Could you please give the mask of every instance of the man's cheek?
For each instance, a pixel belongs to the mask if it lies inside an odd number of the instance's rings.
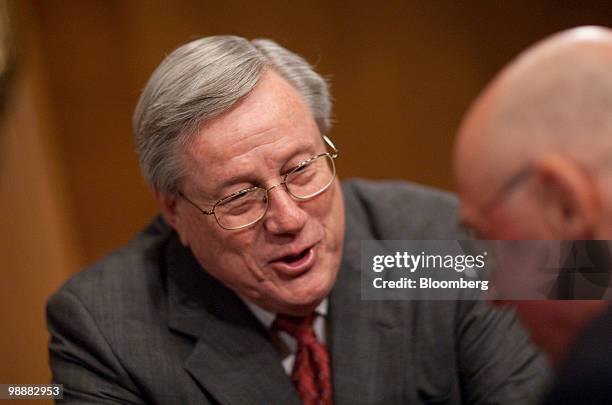
[[[325,192],[310,201],[313,204],[308,204],[306,208],[311,215],[320,218],[326,218],[333,217],[341,214],[337,209],[339,204],[338,204],[340,188],[334,184]]]

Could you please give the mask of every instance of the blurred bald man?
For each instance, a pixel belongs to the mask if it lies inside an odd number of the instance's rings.
[[[460,129],[455,151],[455,175],[462,204],[461,219],[481,237],[487,239],[552,239],[567,240],[612,239],[612,30],[598,27],[582,27],[559,33],[535,45],[522,54],[498,75],[471,107]],[[551,403],[610,403],[612,396],[612,345],[596,343],[612,340],[612,312],[608,311],[604,316],[591,326],[581,342],[567,360],[567,367],[551,397]],[[517,303],[519,312],[532,331],[534,340],[545,348],[555,360],[580,328],[603,307],[603,301],[568,301],[567,302]]]
[[[463,204],[462,218],[481,234],[492,239],[610,239],[612,231],[612,30],[590,27],[571,30],[556,35],[529,49],[500,74],[474,104],[461,128],[456,149],[456,178]]]

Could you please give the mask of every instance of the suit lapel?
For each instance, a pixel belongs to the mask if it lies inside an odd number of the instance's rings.
[[[266,331],[237,296],[206,273],[199,265],[191,253],[178,243],[178,238],[174,238],[167,248],[166,260],[168,271],[168,320],[170,329],[196,338],[197,342],[185,363],[185,368],[205,391],[222,404],[267,403],[300,404],[299,399],[293,385],[281,366],[280,359],[269,339]]]
[[[360,229],[350,229],[351,225],[358,227],[347,220],[347,238],[343,255],[343,260],[336,284],[330,297],[330,344],[332,363],[334,398],[335,404],[403,403],[414,390],[409,386],[414,380],[412,365],[412,340],[409,333],[402,333],[403,328],[409,330],[412,316],[401,309],[397,302],[367,301],[361,299],[361,238],[367,239],[372,237]]]

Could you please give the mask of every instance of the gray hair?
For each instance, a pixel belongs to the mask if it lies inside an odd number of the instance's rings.
[[[258,39],[251,41],[235,36],[213,36],[199,39],[185,44],[168,55],[151,76],[141,95],[133,116],[133,128],[136,147],[143,176],[155,191],[167,193],[177,193],[184,173],[180,158],[180,152],[197,133],[202,124],[230,109],[237,101],[253,90],[265,70],[272,69],[288,81],[299,93],[310,110],[321,132],[329,131],[332,103],[327,83],[303,58],[268,39]]]

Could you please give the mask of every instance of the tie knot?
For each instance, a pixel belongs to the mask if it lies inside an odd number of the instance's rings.
[[[314,335],[313,324],[313,314],[303,317],[298,317],[282,314],[278,314],[272,326],[279,330],[287,333],[295,338],[298,342],[302,341],[311,335]]]

